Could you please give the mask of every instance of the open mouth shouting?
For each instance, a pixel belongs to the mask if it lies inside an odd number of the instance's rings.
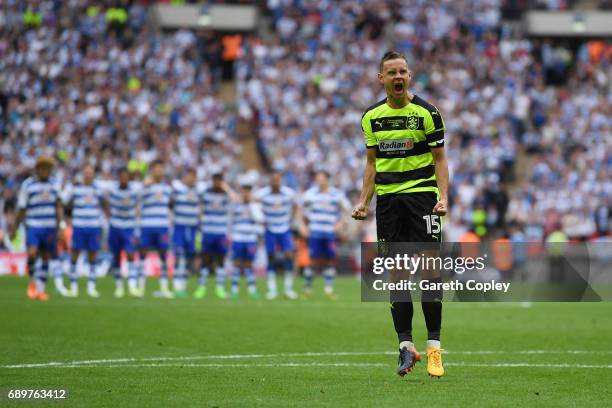
[[[404,91],[404,83],[402,82],[394,82],[393,87],[393,93],[396,95],[401,95]]]

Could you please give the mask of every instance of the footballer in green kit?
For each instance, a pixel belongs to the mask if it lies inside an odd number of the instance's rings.
[[[398,52],[390,51],[385,54],[380,63],[378,78],[387,93],[385,98],[365,110],[361,123],[367,149],[367,159],[360,199],[352,214],[353,218],[360,220],[366,219],[371,200],[376,192],[376,218],[378,241],[395,242],[435,243],[441,241],[441,217],[447,214],[448,166],[444,148],[444,120],[436,107],[409,91],[412,75],[406,57]],[[422,293],[421,303],[428,333],[427,348],[427,371],[430,376],[441,377],[444,373],[441,354],[440,337],[442,314],[442,290],[427,290]],[[411,371],[420,357],[412,341],[413,302],[409,301],[392,301],[391,309],[394,325],[399,341],[399,362],[397,372],[401,377]],[[422,271],[422,277],[434,282],[440,281],[440,275],[433,271]]]

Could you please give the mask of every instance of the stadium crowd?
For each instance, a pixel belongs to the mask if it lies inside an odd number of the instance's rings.
[[[312,171],[323,167],[334,175],[334,184],[352,196],[360,187],[365,149],[358,123],[365,108],[383,97],[375,74],[380,55],[390,47],[406,53],[414,73],[412,91],[436,104],[446,119],[446,143],[451,171],[451,210],[447,232],[450,241],[476,225],[478,235],[516,225],[531,238],[540,239],[559,227],[570,237],[584,237],[609,233],[611,197],[610,45],[586,43],[575,54],[561,46],[520,37],[501,18],[502,0],[458,1],[394,1],[269,0],[261,5],[271,22],[271,37],[246,37],[236,69],[237,104],[235,113],[216,97],[220,46],[209,34],[182,30],[166,34],[148,24],[146,1],[28,1],[6,0],[0,12],[0,178],[6,203],[14,202],[19,184],[30,171],[38,154],[53,154],[60,163],[56,176],[68,178],[87,161],[96,165],[103,179],[110,179],[125,162],[139,178],[153,159],[164,159],[177,174],[184,165],[197,166],[200,177],[208,176],[211,168],[223,168],[232,180],[241,170],[239,157],[241,146],[234,133],[237,119],[254,119],[266,161],[287,170],[287,184],[303,192],[310,184]],[[530,152],[527,169],[515,163],[521,152]],[[528,183],[517,186],[517,174],[527,171]],[[373,232],[370,225],[354,234],[361,235]],[[549,85],[561,76],[562,82]]]

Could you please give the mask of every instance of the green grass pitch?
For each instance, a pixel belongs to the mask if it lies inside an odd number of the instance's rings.
[[[536,303],[531,305],[446,303],[444,307],[443,341],[446,375],[440,380],[427,377],[425,361],[417,364],[414,372],[401,379],[394,373],[397,345],[387,304],[360,303],[359,283],[354,279],[338,279],[339,301],[324,299],[319,277],[313,299],[306,301],[251,301],[245,298],[237,301],[203,300],[113,299],[111,279],[100,281],[102,299],[63,299],[53,295],[48,304],[26,300],[24,279],[0,277],[0,390],[65,388],[70,392],[66,401],[46,403],[9,402],[4,394],[0,399],[0,406],[150,407],[355,406],[363,407],[436,406],[606,406],[612,381],[612,303]],[[421,312],[417,306],[414,321],[415,344],[423,351],[426,336]],[[157,284],[149,281],[149,290]]]

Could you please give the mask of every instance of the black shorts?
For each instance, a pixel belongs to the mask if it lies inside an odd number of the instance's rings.
[[[417,242],[421,243],[436,242],[441,242],[441,221],[439,216],[435,215],[432,211],[437,201],[437,195],[432,192],[414,192],[416,193],[390,194],[377,197],[376,212],[377,233],[379,241],[394,242]]]

